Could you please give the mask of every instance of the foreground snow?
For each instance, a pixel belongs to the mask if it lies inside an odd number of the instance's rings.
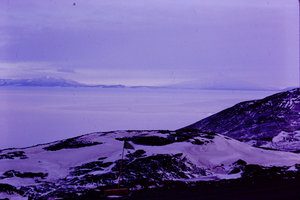
[[[32,188],[44,195],[57,186],[66,184],[68,188],[95,188],[99,186],[99,182],[85,182],[78,185],[76,181],[88,176],[92,177],[96,176],[101,179],[101,176],[112,172],[113,168],[117,166],[118,162],[121,158],[123,143],[122,138],[127,137],[135,149],[126,149],[126,155],[132,155],[139,150],[143,150],[142,156],[137,156],[132,158],[127,162],[131,163],[142,158],[149,158],[156,155],[170,155],[171,157],[176,157],[187,166],[182,172],[187,176],[175,177],[172,171],[163,171],[163,169],[152,172],[158,174],[163,173],[168,180],[196,181],[203,180],[212,180],[236,178],[240,177],[240,173],[230,173],[234,167],[236,161],[242,160],[250,164],[255,164],[263,166],[289,166],[291,167],[300,162],[300,155],[293,153],[260,149],[221,135],[201,132],[194,133],[169,131],[113,131],[115,132],[97,133],[93,133],[82,136],[63,143],[60,141],[26,148],[2,150],[0,153],[0,183],[4,184],[8,184],[17,188],[25,187]],[[153,137],[162,141],[166,140],[166,144],[147,144],[147,142],[137,142],[131,138],[148,139],[152,142]],[[35,192],[25,190],[25,195],[31,195]],[[5,198],[8,194],[0,192],[0,198]],[[41,188],[47,184],[48,191],[43,191]],[[131,176],[134,181],[136,174]],[[116,183],[117,179],[111,181]],[[73,180],[72,185],[69,181]],[[129,173],[126,177],[130,177]],[[29,172],[33,173],[28,175]]]

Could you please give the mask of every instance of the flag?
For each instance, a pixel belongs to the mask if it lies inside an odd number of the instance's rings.
[[[124,143],[124,147],[122,148],[129,149],[134,149],[133,145],[131,144],[127,141],[126,140],[125,138]]]

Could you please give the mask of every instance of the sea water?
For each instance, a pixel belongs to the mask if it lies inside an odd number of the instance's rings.
[[[242,101],[262,98],[277,92],[276,91],[222,90],[173,89],[163,88],[110,88],[54,87],[0,87],[0,148],[18,147],[22,147],[64,139],[92,132],[118,130],[141,130],[164,129],[174,130],[188,125],[211,115]]]

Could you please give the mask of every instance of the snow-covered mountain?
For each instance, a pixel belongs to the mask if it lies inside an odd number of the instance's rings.
[[[197,122],[182,129],[182,130],[195,129],[203,131],[214,132],[228,136],[243,142],[246,142],[254,146],[270,148],[287,151],[300,151],[300,88],[296,88],[290,90],[272,95],[260,100],[247,101],[239,103],[236,105]]]
[[[121,85],[89,85],[77,82],[72,80],[60,78],[58,78],[46,76],[46,77],[35,78],[23,79],[0,79],[0,86],[30,86],[49,87],[93,87],[112,88],[123,88],[127,86]]]
[[[0,79],[0,86],[42,86],[51,87],[55,86],[68,87],[78,87],[85,86],[85,85],[72,80],[66,80],[68,79],[50,77],[46,76],[46,77],[35,78],[25,79]]]
[[[109,186],[116,186],[118,178],[122,149],[125,136],[130,145],[125,151],[125,159],[123,165],[122,186],[138,189],[146,187],[160,187],[164,181],[179,181],[187,183],[193,181],[213,181],[223,179],[233,179],[245,176],[247,166],[269,167],[276,166],[285,171],[298,171],[300,160],[300,155],[295,153],[267,150],[256,148],[225,136],[210,132],[190,131],[114,131],[93,133],[65,140],[24,148],[5,149],[0,151],[0,198],[23,199],[34,199],[65,198],[73,199],[90,191],[100,191]]]

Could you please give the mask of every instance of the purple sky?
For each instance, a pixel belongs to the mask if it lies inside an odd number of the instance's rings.
[[[162,0],[132,0],[128,1],[120,0],[47,0],[1,0],[0,5],[0,78],[27,78],[45,76],[61,77],[75,80],[86,83],[138,85],[159,85],[184,83],[207,87],[246,87],[283,88],[293,86],[298,86],[299,75],[298,62],[298,15],[298,5],[297,0]]]

